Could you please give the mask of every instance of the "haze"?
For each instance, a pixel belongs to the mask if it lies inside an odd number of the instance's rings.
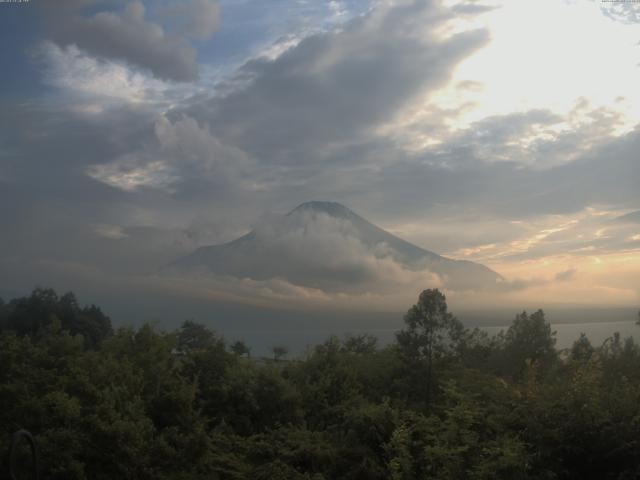
[[[20,296],[38,284],[75,292],[128,319],[170,316],[191,304],[193,315],[237,315],[268,323],[276,307],[313,318],[324,308],[345,313],[405,311],[422,289],[442,286],[453,309],[503,309],[579,307],[636,307],[640,302],[640,46],[640,5],[583,0],[489,1],[343,1],[245,0],[136,1],[62,0],[54,2],[0,3],[2,81],[0,93],[0,297]],[[318,248],[308,255],[321,265],[351,263],[371,273],[361,285],[339,275],[328,289],[286,278],[269,278],[163,275],[162,268],[202,247],[231,241],[256,228],[265,228],[299,205],[312,200],[339,202],[379,227],[415,245],[447,257],[479,263],[503,276],[508,289],[451,289],[436,276],[409,271],[392,262],[378,262],[341,237],[329,220],[317,226]]]

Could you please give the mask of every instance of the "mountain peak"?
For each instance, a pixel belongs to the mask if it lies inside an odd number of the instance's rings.
[[[447,287],[458,290],[494,288],[502,277],[483,265],[450,259],[424,249],[395,236],[371,223],[340,203],[328,201],[310,201],[301,204],[287,214],[288,220],[277,219],[227,244],[202,247],[172,264],[173,268],[184,271],[191,269],[209,271],[218,275],[256,280],[283,279],[294,285],[318,288],[328,291],[344,289],[354,291],[372,288],[381,280],[394,282],[398,271],[414,276],[416,272],[431,272]],[[325,221],[325,215],[338,221]]]
[[[324,213],[331,216],[344,218],[347,217],[351,217],[355,215],[350,209],[340,203],[328,201],[309,201],[299,205],[288,214],[289,215],[302,212]]]

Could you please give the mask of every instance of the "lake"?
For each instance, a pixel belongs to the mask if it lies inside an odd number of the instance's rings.
[[[331,335],[342,337],[351,334],[371,334],[377,337],[381,345],[388,344],[394,340],[395,334],[402,326],[395,328],[374,328],[370,329],[336,328],[332,330],[305,328],[297,329],[293,328],[281,329],[274,328],[238,330],[229,330],[225,332],[225,337],[230,340],[242,339],[251,347],[254,355],[259,356],[269,355],[271,346],[280,345],[287,347],[293,357],[305,354],[307,350],[324,341]],[[594,346],[598,346],[615,332],[619,332],[622,338],[632,336],[638,339],[640,332],[640,326],[636,325],[634,321],[612,321],[610,322],[552,323],[552,328],[556,333],[557,342],[556,346],[560,349],[570,347],[581,333],[585,333]],[[501,330],[506,330],[509,325],[479,326],[491,335],[497,334]]]

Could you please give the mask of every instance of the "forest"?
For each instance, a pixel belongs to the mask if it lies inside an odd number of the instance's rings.
[[[378,345],[375,336],[331,337],[301,357],[289,356],[284,348],[274,348],[273,358],[256,358],[242,341],[230,343],[206,326],[189,320],[173,332],[148,325],[114,328],[108,316],[97,306],[82,306],[71,292],[60,296],[51,289],[37,289],[27,296],[0,303],[0,449],[5,475],[10,434],[22,428],[31,432],[39,445],[41,478],[66,480],[137,479],[304,480],[357,479],[425,480],[484,479],[640,479],[640,345],[615,333],[599,346],[583,335],[568,349],[558,350],[555,335],[543,311],[517,313],[511,325],[495,337],[463,325],[448,310],[445,297],[439,290],[424,290],[404,318],[404,327],[391,345]]]

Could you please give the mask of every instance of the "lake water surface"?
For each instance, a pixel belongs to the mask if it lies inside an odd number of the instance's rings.
[[[230,330],[226,332],[225,337],[231,340],[236,339],[242,339],[251,347],[254,355],[259,356],[269,355],[270,348],[276,345],[281,345],[288,348],[292,357],[303,355],[312,347],[325,341],[329,336],[334,335],[341,337],[352,334],[371,334],[377,337],[381,345],[392,343],[399,328],[349,329],[350,328],[328,330],[324,329],[270,329]],[[570,347],[581,333],[585,333],[594,346],[598,346],[615,332],[619,332],[622,338],[632,336],[640,341],[640,326],[636,325],[634,321],[613,321],[609,322],[565,323],[550,324],[556,333],[556,346],[560,349]],[[487,326],[479,327],[492,335],[496,334],[503,330],[508,329],[508,325],[501,326]]]

